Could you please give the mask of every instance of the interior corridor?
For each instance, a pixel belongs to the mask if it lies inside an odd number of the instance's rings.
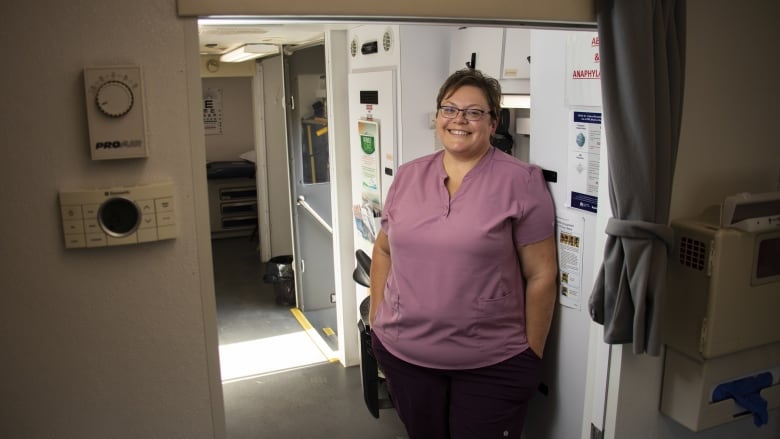
[[[317,345],[310,338],[297,336],[304,330],[290,311],[290,307],[276,304],[274,285],[263,282],[264,267],[255,248],[256,244],[247,237],[212,239],[217,311],[227,435],[228,439],[285,438],[326,438],[407,439],[404,429],[394,410],[382,410],[379,420],[372,417],[363,402],[359,367],[345,368],[337,362],[329,362],[326,356],[316,351]],[[254,346],[254,353],[237,359],[235,347]],[[270,371],[274,365],[287,368],[280,371]],[[279,344],[265,342],[271,340],[281,340]],[[299,360],[310,365],[294,365]],[[300,355],[304,350],[310,354]],[[228,362],[240,363],[231,366]]]

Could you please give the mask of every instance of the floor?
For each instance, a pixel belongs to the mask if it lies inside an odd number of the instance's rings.
[[[274,285],[263,281],[265,270],[255,249],[256,244],[247,237],[212,240],[221,362],[234,353],[233,348],[250,346],[258,355],[241,359],[239,367],[258,366],[262,372],[245,376],[240,371],[231,377],[224,376],[229,367],[223,366],[223,388],[228,439],[281,438],[324,438],[407,439],[406,433],[394,410],[382,410],[378,420],[372,417],[363,403],[359,367],[344,368],[339,362],[328,362],[311,337],[301,336],[302,326],[287,306],[277,304]],[[306,365],[286,365],[282,371],[267,371],[266,364],[281,360],[294,364],[298,357],[309,360]],[[269,356],[267,351],[270,340],[284,340],[282,349]]]

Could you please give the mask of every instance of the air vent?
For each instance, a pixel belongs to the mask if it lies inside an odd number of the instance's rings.
[[[681,265],[700,271],[704,270],[706,261],[707,249],[705,243],[688,237],[681,237],[679,251],[679,261]]]
[[[350,44],[350,53],[353,58],[356,57],[358,50],[358,42],[356,38],[353,38]]]
[[[383,35],[382,42],[382,46],[385,52],[389,52],[393,45],[393,36],[392,31],[389,27],[384,33]]]

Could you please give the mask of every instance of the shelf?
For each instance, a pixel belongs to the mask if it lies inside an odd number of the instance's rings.
[[[257,227],[257,191],[254,178],[212,179],[208,181],[209,193],[209,207],[212,238],[230,237],[248,235]]]

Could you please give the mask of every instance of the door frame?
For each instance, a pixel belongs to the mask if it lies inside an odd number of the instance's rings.
[[[387,11],[376,9],[376,4],[357,6],[349,0],[335,0],[326,4],[312,0],[295,3],[295,10],[287,10],[288,4],[255,3],[250,0],[226,0],[218,4],[205,0],[177,0],[177,12],[180,17],[201,17],[223,15],[247,15],[258,16],[277,21],[300,19],[329,22],[336,20],[360,22],[382,21],[405,22],[440,22],[482,24],[494,26],[516,26],[524,24],[535,27],[592,28],[596,21],[595,0],[530,0],[516,2],[508,5],[500,0],[486,0],[487,4],[460,3],[451,5],[449,11],[450,17],[442,17],[439,8],[418,2],[381,4]],[[345,218],[338,212],[351,212],[351,178],[349,165],[349,134],[347,118],[329,127],[331,160],[331,198],[333,213],[334,266],[337,295],[339,350],[339,360],[345,368],[359,363],[356,293],[351,273],[354,266],[352,218]],[[333,84],[333,78],[347,78],[348,68],[345,51],[337,49],[346,47],[346,31],[331,31],[326,34],[326,65],[328,104],[328,114],[348,114],[348,96],[346,84]],[[212,400],[212,410],[216,419],[224,419],[224,404],[221,398]],[[209,347],[209,364],[218,364],[218,341],[212,340]],[[304,15],[301,11],[319,11],[324,7],[329,9],[320,16]],[[585,401],[585,414],[582,418],[587,418],[589,401]],[[198,36],[196,31],[191,36],[197,44]],[[391,21],[384,17],[395,17]],[[219,382],[209,384],[220,386]],[[199,198],[207,198],[204,193]],[[367,11],[360,8],[373,8]],[[339,249],[351,249],[343,252]]]

